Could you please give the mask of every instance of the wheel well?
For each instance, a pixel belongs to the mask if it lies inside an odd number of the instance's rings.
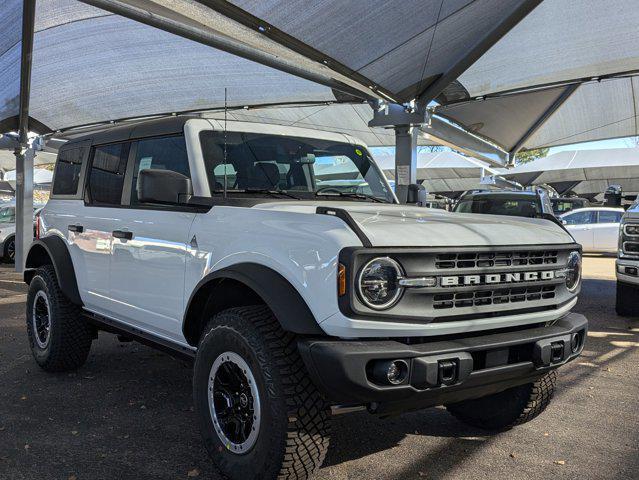
[[[209,319],[214,315],[229,308],[245,306],[265,304],[264,300],[251,288],[240,281],[229,278],[216,278],[201,286],[191,301],[186,314],[183,332],[188,343],[194,346],[198,344],[201,333]]]
[[[52,265],[53,262],[47,250],[42,246],[37,244],[32,246],[28,253],[25,265],[27,269],[24,274],[24,279],[27,284],[29,284],[35,273],[34,269],[44,265]]]

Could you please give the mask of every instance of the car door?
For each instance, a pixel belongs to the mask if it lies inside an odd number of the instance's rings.
[[[619,230],[620,223],[623,212],[611,210],[599,210],[597,217],[597,222],[593,226],[593,250],[605,253],[616,253],[618,248]]]
[[[584,252],[593,251],[593,231],[592,227],[596,217],[593,211],[588,210],[586,211],[581,211],[573,212],[562,217],[562,221],[564,221],[567,229],[573,236],[578,243],[581,244]]]
[[[140,171],[147,169],[160,169],[176,171],[190,177],[190,172],[185,141],[183,135],[170,136],[141,139],[132,144],[127,181],[129,207],[121,210],[121,221],[114,236],[111,264],[110,293],[115,301],[118,318],[131,325],[175,341],[180,341],[184,298],[183,291],[188,234],[195,215],[193,209],[176,205],[156,205],[143,203],[138,200],[137,180]]]
[[[76,216],[69,216],[63,226],[67,231],[71,254],[78,274],[78,287],[86,308],[92,311],[111,317],[114,310],[109,288],[110,262],[113,239],[112,232],[120,222],[122,197],[129,147],[129,142],[119,142],[92,147],[84,191],[84,207],[77,209]]]

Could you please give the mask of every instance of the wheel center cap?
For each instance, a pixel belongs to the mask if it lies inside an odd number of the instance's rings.
[[[244,408],[248,405],[248,398],[246,394],[245,393],[241,393],[239,398],[240,404],[241,407]]]

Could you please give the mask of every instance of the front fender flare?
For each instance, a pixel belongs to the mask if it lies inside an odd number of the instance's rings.
[[[221,279],[231,279],[242,283],[254,291],[271,310],[284,330],[297,334],[326,336],[324,332],[320,327],[305,301],[295,287],[283,276],[271,268],[256,263],[241,263],[212,272],[200,280],[194,289],[188,301],[183,324],[183,331],[186,337],[186,326],[192,305],[200,290],[213,281]]]

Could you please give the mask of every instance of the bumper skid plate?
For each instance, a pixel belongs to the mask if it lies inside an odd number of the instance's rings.
[[[550,325],[505,332],[477,334],[415,344],[407,344],[392,340],[353,341],[317,339],[299,341],[299,349],[313,381],[332,402],[343,404],[367,404],[379,413],[383,413],[445,404],[495,393],[514,386],[532,382],[548,371],[558,367],[576,358],[583,349],[587,331],[587,320],[582,315],[571,313]],[[378,373],[388,367],[390,379],[393,362],[408,366],[407,374],[392,383]]]

